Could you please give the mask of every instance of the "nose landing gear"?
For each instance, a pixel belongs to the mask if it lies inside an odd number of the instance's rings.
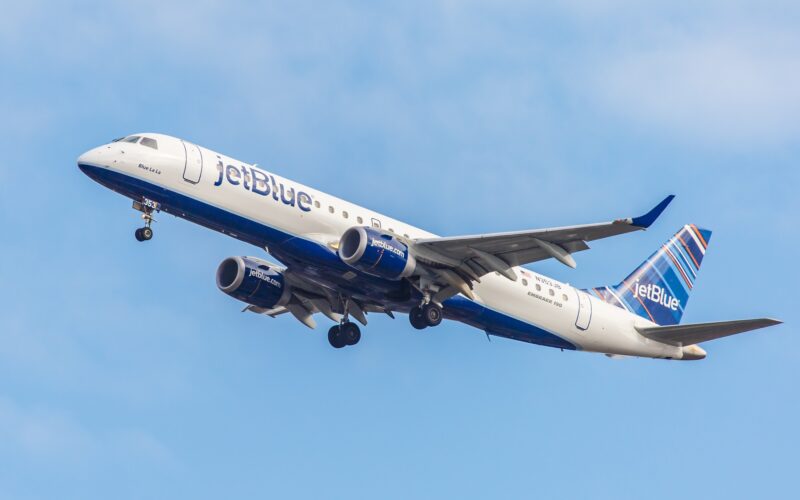
[[[135,237],[139,242],[148,241],[153,237],[153,232],[151,225],[155,220],[152,214],[160,209],[160,203],[144,198],[142,202],[136,201],[133,202],[133,208],[138,211],[142,212],[142,218],[145,222],[145,226],[136,230],[135,233]]]
[[[135,233],[135,237],[139,242],[147,241],[151,239],[153,235],[153,230],[148,226],[144,226],[146,227],[136,229]]]

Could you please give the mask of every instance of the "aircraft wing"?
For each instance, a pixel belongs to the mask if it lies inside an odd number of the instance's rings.
[[[660,342],[674,344],[691,345],[770,326],[782,323],[778,320],[766,318],[757,319],[741,320],[707,323],[688,324],[669,326],[637,327],[638,331],[644,336]]]
[[[413,242],[415,254],[437,265],[449,268],[468,280],[475,280],[492,271],[497,272],[514,281],[518,278],[512,267],[550,258],[554,258],[567,265],[574,268],[576,264],[571,254],[590,248],[586,242],[644,229],[650,226],[672,200],[675,196],[669,195],[645,215],[594,224],[467,236],[420,239]]]

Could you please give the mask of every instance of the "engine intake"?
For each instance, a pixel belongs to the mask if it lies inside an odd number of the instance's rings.
[[[408,246],[389,233],[370,227],[359,226],[348,229],[341,237],[339,247],[339,256],[346,264],[367,274],[374,276],[392,280],[398,280],[411,275],[416,267],[416,260],[409,250]]]
[[[229,257],[219,265],[216,275],[217,286],[222,292],[248,304],[269,309],[288,303],[291,296],[291,291],[281,271],[272,267],[265,262],[251,257]]]

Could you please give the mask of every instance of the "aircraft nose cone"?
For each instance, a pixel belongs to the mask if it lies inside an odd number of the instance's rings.
[[[94,148],[80,155],[77,160],[77,165],[83,170],[84,165],[102,165],[101,159],[102,155],[101,148]]]

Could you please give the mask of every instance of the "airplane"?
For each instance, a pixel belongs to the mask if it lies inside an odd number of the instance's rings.
[[[524,268],[528,264],[550,258],[575,269],[575,253],[589,249],[588,242],[650,228],[674,197],[669,195],[644,215],[591,224],[475,235],[441,237],[293,181],[266,170],[178,138],[153,132],[128,135],[85,152],[77,160],[79,169],[96,182],[133,200],[133,208],[141,214],[145,225],[134,232],[140,243],[153,238],[154,213],[165,212],[253,245],[283,263],[279,265],[260,256],[234,256],[224,259],[216,271],[216,284],[222,292],[246,304],[243,310],[272,317],[288,313],[309,328],[315,328],[317,313],[334,322],[328,331],[328,342],[336,349],[357,344],[361,337],[360,327],[351,318],[366,327],[368,314],[407,314],[412,327],[419,330],[435,327],[445,319],[461,322],[491,335],[555,348],[602,353],[614,358],[630,356],[677,360],[698,360],[707,357],[699,343],[782,323],[769,318],[690,324],[680,323],[712,233],[692,223],[683,226],[627,277],[616,285],[579,289]]]

